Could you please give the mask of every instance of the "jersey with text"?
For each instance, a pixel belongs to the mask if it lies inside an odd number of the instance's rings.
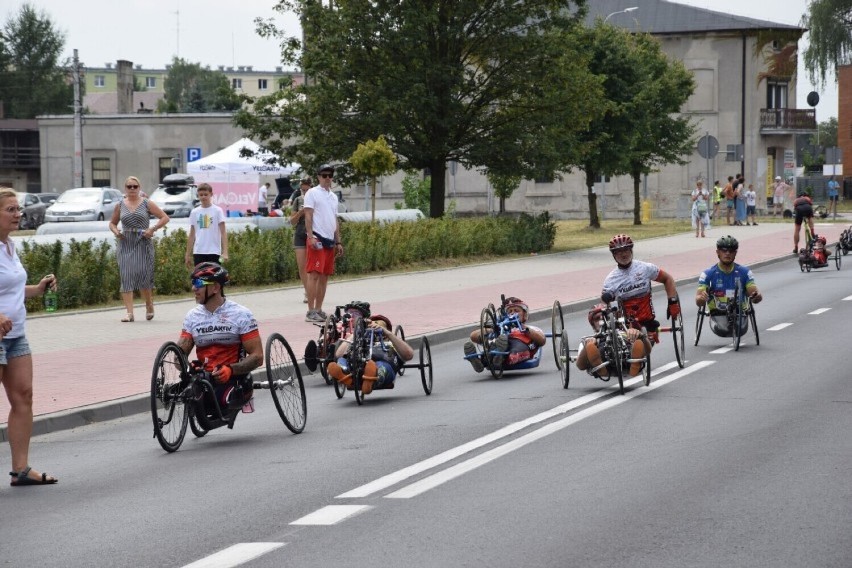
[[[750,286],[755,285],[753,273],[748,267],[734,263],[733,267],[728,273],[717,263],[703,272],[699,278],[699,290],[705,290],[709,296],[707,305],[709,310],[727,310],[728,302],[733,299],[736,289],[741,287],[744,291]]]
[[[612,270],[605,280],[603,286],[603,293],[609,292],[622,302],[626,316],[632,318],[641,323],[648,322],[655,319],[655,315],[651,297],[651,283],[660,275],[660,268],[653,264],[637,260],[633,260],[630,266],[625,269],[618,267]]]
[[[229,365],[238,362],[243,342],[259,336],[257,323],[252,313],[242,305],[226,299],[223,304],[211,314],[204,305],[199,304],[186,315],[180,337],[191,338],[195,345],[197,358],[203,362],[205,369],[212,371],[217,365]]]

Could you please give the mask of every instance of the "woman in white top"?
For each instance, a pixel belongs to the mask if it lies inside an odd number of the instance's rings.
[[[696,188],[691,192],[692,208],[691,213],[692,225],[696,231],[696,238],[701,237],[705,237],[705,230],[709,227],[710,223],[709,210],[710,212],[709,201],[710,195],[708,191],[703,188],[703,181],[696,181]]]

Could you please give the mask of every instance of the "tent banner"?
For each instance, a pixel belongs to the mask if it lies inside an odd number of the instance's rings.
[[[230,211],[239,211],[244,212],[248,210],[257,211],[259,193],[258,189],[260,177],[256,174],[240,173],[233,174],[226,171],[207,170],[195,173],[194,177],[196,184],[209,183],[213,189],[212,202],[225,210],[226,214]]]

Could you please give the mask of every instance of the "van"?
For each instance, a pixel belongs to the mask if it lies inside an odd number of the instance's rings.
[[[199,203],[195,181],[191,175],[178,173],[165,176],[159,186],[150,196],[150,200],[157,204],[169,217],[189,217],[190,213]]]

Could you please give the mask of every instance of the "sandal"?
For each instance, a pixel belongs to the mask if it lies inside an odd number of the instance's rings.
[[[153,319],[154,317],[154,307],[152,302],[150,305],[146,305],[146,320],[149,321]]]
[[[125,317],[120,320],[122,322],[134,322],[134,315],[131,313],[127,313]]]
[[[45,485],[58,483],[58,479],[48,475],[47,473],[42,473],[40,478],[35,479],[28,477],[32,467],[28,466],[19,472],[9,472],[9,475],[13,478],[9,485],[14,486]]]

